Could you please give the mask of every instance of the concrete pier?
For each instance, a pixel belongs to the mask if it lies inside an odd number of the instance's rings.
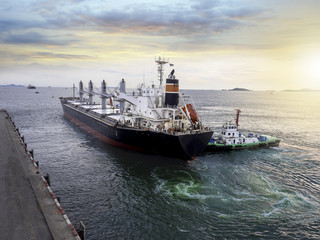
[[[0,204],[1,208],[0,219],[0,239],[25,239],[58,240],[62,239],[67,240],[75,239],[80,240],[80,238],[42,174],[33,158],[33,153],[29,151],[10,117],[5,110],[0,110]]]

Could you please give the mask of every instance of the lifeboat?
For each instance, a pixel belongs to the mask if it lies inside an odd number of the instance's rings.
[[[191,104],[187,104],[181,109],[186,113],[184,114],[189,115],[192,122],[194,124],[199,121],[199,118],[197,113],[193,105]]]

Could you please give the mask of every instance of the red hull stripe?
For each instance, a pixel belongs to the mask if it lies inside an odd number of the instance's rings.
[[[79,126],[86,131],[95,137],[102,141],[112,145],[115,146],[131,150],[138,151],[146,151],[142,148],[140,148],[126,144],[118,142],[105,136],[100,133],[82,122],[77,119],[73,117],[69,114],[65,112],[64,111],[64,116],[72,122]]]

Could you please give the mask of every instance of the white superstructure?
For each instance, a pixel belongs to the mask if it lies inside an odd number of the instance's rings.
[[[175,78],[174,69],[166,79],[166,84],[162,85],[164,67],[169,61],[159,58],[155,61],[158,65],[158,74],[159,86],[152,84],[149,86],[145,84],[140,84],[136,90],[127,93],[124,78],[120,83],[120,87],[116,89],[111,90],[107,88],[104,81],[101,86],[101,91],[94,91],[90,80],[87,91],[84,89],[81,81],[79,85],[79,91],[80,101],[74,101],[73,104],[79,105],[79,107],[87,109],[100,116],[114,119],[122,126],[144,129],[145,128],[150,130],[175,134],[182,134],[187,132],[202,131],[203,129],[200,119],[196,111],[191,97],[181,94],[179,90],[179,80]],[[93,104],[92,99],[92,95],[99,95],[102,99],[102,104]],[[83,98],[84,94],[90,95],[88,100]]]
[[[241,110],[237,109],[237,116],[235,120],[236,121],[227,121],[222,127],[222,128],[221,132],[216,139],[217,144],[218,143],[222,143],[228,145],[239,144],[258,143],[259,141],[258,137],[253,135],[254,134],[250,133],[246,136],[239,131],[238,129],[239,127],[239,123],[238,125],[240,111]]]
[[[230,122],[226,122],[222,127],[221,136],[220,134],[218,140],[217,138],[217,143],[223,143],[228,145],[237,144],[254,143],[258,143],[259,141],[257,137],[252,134],[248,134],[248,136],[243,135],[239,130],[238,132],[237,126],[236,124],[229,121]]]

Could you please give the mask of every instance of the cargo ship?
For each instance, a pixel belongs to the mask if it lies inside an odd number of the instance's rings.
[[[180,93],[179,86],[179,80],[174,76],[174,68],[166,79],[165,87],[163,84],[164,67],[170,61],[159,58],[154,61],[157,63],[159,85],[152,84],[148,86],[144,83],[139,85],[137,89],[128,94],[126,91],[126,83],[123,78],[120,82],[120,87],[116,88],[107,88],[105,81],[103,79],[100,90],[94,90],[92,81],[89,82],[87,90],[84,87],[81,80],[79,84],[79,97],[61,97],[60,99],[65,117],[103,141],[116,146],[129,149],[136,151],[151,152],[160,155],[188,160],[194,159],[201,154],[206,147],[213,133],[210,129],[204,126],[196,110],[195,106],[191,97]],[[93,95],[98,95],[101,99],[100,103],[93,103]],[[89,98],[83,98],[86,94]]]
[[[30,84],[26,87],[29,89],[36,89],[36,87]]]
[[[260,135],[249,133],[246,135],[239,131],[239,123],[240,109],[236,109],[237,112],[235,121],[227,121],[222,127],[221,132],[213,136],[210,140],[205,150],[205,151],[212,152],[234,150],[248,149],[255,148],[270,147],[279,146],[280,141],[278,138],[266,135]]]

